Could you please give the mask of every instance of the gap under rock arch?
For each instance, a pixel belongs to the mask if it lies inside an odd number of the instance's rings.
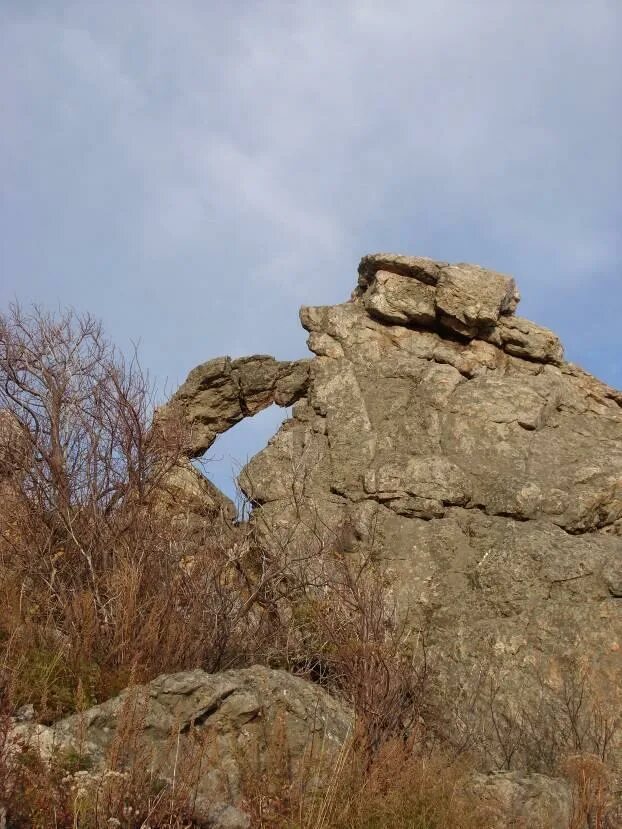
[[[237,512],[240,518],[244,503],[236,483],[236,479],[244,465],[255,455],[263,449],[271,438],[276,434],[283,422],[292,416],[291,408],[280,407],[274,403],[256,414],[245,418],[225,432],[219,435],[204,457],[193,461],[194,466],[236,504]]]

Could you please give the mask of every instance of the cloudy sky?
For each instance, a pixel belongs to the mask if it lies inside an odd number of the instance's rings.
[[[174,389],[193,365],[220,354],[270,353],[282,359],[303,356],[307,350],[296,312],[300,305],[342,302],[353,288],[358,260],[366,252],[386,250],[481,264],[516,276],[523,295],[521,313],[559,332],[569,358],[622,388],[622,282],[620,228],[622,224],[622,7],[619,0],[221,0],[109,0],[0,0],[0,308],[13,299],[87,309],[101,317],[112,338],[123,348],[138,340],[143,361],[162,388]],[[231,466],[259,449],[284,413],[272,410],[235,429],[215,446],[210,475],[228,490]]]

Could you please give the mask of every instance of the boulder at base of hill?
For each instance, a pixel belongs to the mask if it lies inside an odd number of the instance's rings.
[[[283,671],[255,667],[212,674],[197,670],[161,676],[147,684],[126,689],[118,697],[47,727],[31,723],[15,724],[14,736],[24,737],[49,755],[53,747],[85,757],[93,771],[109,768],[112,755],[134,749],[134,756],[127,756],[126,764],[148,764],[159,781],[171,781],[175,775],[178,787],[187,784],[194,793],[194,818],[212,829],[244,829],[251,825],[243,801],[245,777],[276,777],[284,767],[293,775],[303,774],[306,762],[312,771],[311,785],[320,788],[329,778],[339,752],[352,729],[352,712],[317,686]]]

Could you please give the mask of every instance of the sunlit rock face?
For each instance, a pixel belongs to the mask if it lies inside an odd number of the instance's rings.
[[[269,539],[297,530],[297,542],[325,527],[348,526],[352,554],[372,550],[394,575],[396,596],[416,627],[426,626],[428,643],[449,686],[459,686],[469,665],[479,666],[502,678],[502,692],[518,702],[539,695],[542,684],[560,682],[568,661],[592,666],[613,700],[622,685],[622,394],[566,361],[558,338],[550,331],[515,315],[520,296],[513,278],[473,265],[438,262],[419,257],[378,254],[363,257],[353,297],[341,305],[302,308],[301,318],[314,359],[288,364],[257,356],[244,361],[214,361],[194,370],[178,394],[198,437],[192,452],[198,455],[215,434],[271,402],[293,405],[293,414],[264,449],[242,470],[240,484],[256,506],[254,518]]]

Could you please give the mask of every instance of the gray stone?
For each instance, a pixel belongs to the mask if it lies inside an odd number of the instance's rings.
[[[283,751],[294,775],[305,768],[305,763],[313,762],[315,786],[321,787],[327,783],[337,755],[351,733],[353,725],[352,712],[317,686],[285,672],[257,666],[210,675],[200,670],[161,676],[146,685],[129,688],[113,699],[47,727],[34,724],[17,724],[10,737],[24,740],[47,756],[58,749],[77,752],[90,761],[93,772],[106,769],[109,750],[114,748],[117,729],[130,727],[137,730],[135,746],[160,781],[170,781],[174,772],[191,778],[195,820],[214,829],[245,829],[251,824],[242,804],[242,779],[245,772],[264,773],[278,750]],[[200,762],[194,756],[200,746]]]
[[[467,789],[489,811],[490,829],[506,829],[513,826],[534,829],[563,829],[572,825],[582,829],[579,824],[571,823],[573,816],[573,794],[567,781],[561,778],[553,778],[538,774],[525,774],[517,772],[500,772],[495,774],[475,775],[469,782]]]
[[[206,813],[207,819],[207,826],[211,829],[249,829],[251,825],[251,820],[249,815],[241,810],[227,804],[214,807],[208,808]]]
[[[33,704],[25,704],[18,709],[15,714],[15,720],[18,722],[33,722],[35,719],[35,710]]]

